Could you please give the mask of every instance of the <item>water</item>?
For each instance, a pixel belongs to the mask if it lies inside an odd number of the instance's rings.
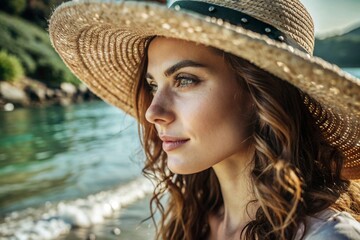
[[[99,101],[64,107],[54,107],[31,109],[17,109],[11,112],[0,112],[0,239],[29,239],[31,235],[35,239],[90,239],[93,234],[99,239],[151,239],[153,235],[152,221],[141,222],[149,216],[148,203],[152,188],[148,181],[140,177],[143,156],[140,149],[135,121],[117,109]],[[343,70],[360,78],[360,68],[347,68]],[[120,228],[120,235],[113,234]]]
[[[343,70],[351,74],[352,75],[357,77],[360,78],[360,68],[343,68]]]
[[[130,117],[124,115],[121,111],[102,102],[98,101],[65,107],[52,106],[47,108],[29,109],[17,109],[11,112],[0,112],[0,217],[0,237],[6,233],[8,237],[16,233],[27,237],[31,232],[38,235],[35,239],[55,238],[70,234],[72,240],[77,234],[81,240],[84,236],[78,233],[90,231],[96,225],[106,229],[109,219],[117,220],[122,219],[122,224],[126,226],[135,222],[139,223],[148,216],[148,204],[144,203],[138,207],[140,212],[133,211],[124,215],[124,209],[131,206],[136,201],[143,198],[152,191],[151,184],[140,177],[143,157],[138,139],[136,122]],[[139,230],[136,223],[130,231],[122,231],[121,236],[127,235],[133,238]],[[119,222],[111,222],[112,226],[122,228]],[[69,232],[69,227],[79,226],[82,230],[76,229]],[[103,238],[111,239],[112,233],[108,231],[108,236]],[[96,235],[100,232],[99,227],[94,230]],[[60,230],[57,234],[54,229]],[[38,232],[34,233],[35,228]]]

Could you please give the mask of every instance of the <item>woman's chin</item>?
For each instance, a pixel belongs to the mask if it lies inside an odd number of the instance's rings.
[[[169,169],[172,173],[184,175],[193,174],[198,173],[208,168],[207,166],[206,168],[198,166],[189,162],[185,162],[181,160],[178,159],[168,158],[167,164]]]

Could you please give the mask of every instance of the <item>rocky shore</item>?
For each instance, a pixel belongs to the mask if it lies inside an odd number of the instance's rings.
[[[89,100],[98,99],[83,83],[78,86],[65,82],[56,87],[50,87],[39,81],[28,78],[24,78],[14,83],[10,82],[0,81],[0,110],[10,111],[18,107],[32,107],[52,105],[59,105],[64,106]]]

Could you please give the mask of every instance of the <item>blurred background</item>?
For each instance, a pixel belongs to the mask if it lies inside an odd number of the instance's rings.
[[[51,46],[47,31],[47,20],[54,8],[65,1],[57,0],[0,0],[0,239],[152,239],[154,229],[151,220],[144,221],[149,215],[149,194],[152,190],[152,185],[141,177],[143,156],[138,139],[136,122],[121,111],[101,101],[95,96],[69,71]],[[314,18],[316,36],[315,55],[339,66],[351,74],[360,77],[360,0],[301,0]],[[166,4],[166,0],[159,3]]]

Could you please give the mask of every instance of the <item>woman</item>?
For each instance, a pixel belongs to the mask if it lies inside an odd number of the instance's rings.
[[[50,22],[50,34],[53,45],[70,69],[100,97],[136,117],[147,158],[144,169],[144,174],[159,181],[152,199],[152,212],[160,211],[161,219],[157,229],[158,239],[360,239],[360,234],[360,187],[354,180],[359,178],[360,152],[359,99],[360,85],[357,79],[343,73],[340,69],[312,56],[313,46],[313,23],[305,9],[299,1],[271,0],[262,1],[175,1],[168,9],[159,5],[140,2],[108,3],[79,1],[62,5],[54,13]],[[169,198],[165,206],[160,200],[165,196]]]

